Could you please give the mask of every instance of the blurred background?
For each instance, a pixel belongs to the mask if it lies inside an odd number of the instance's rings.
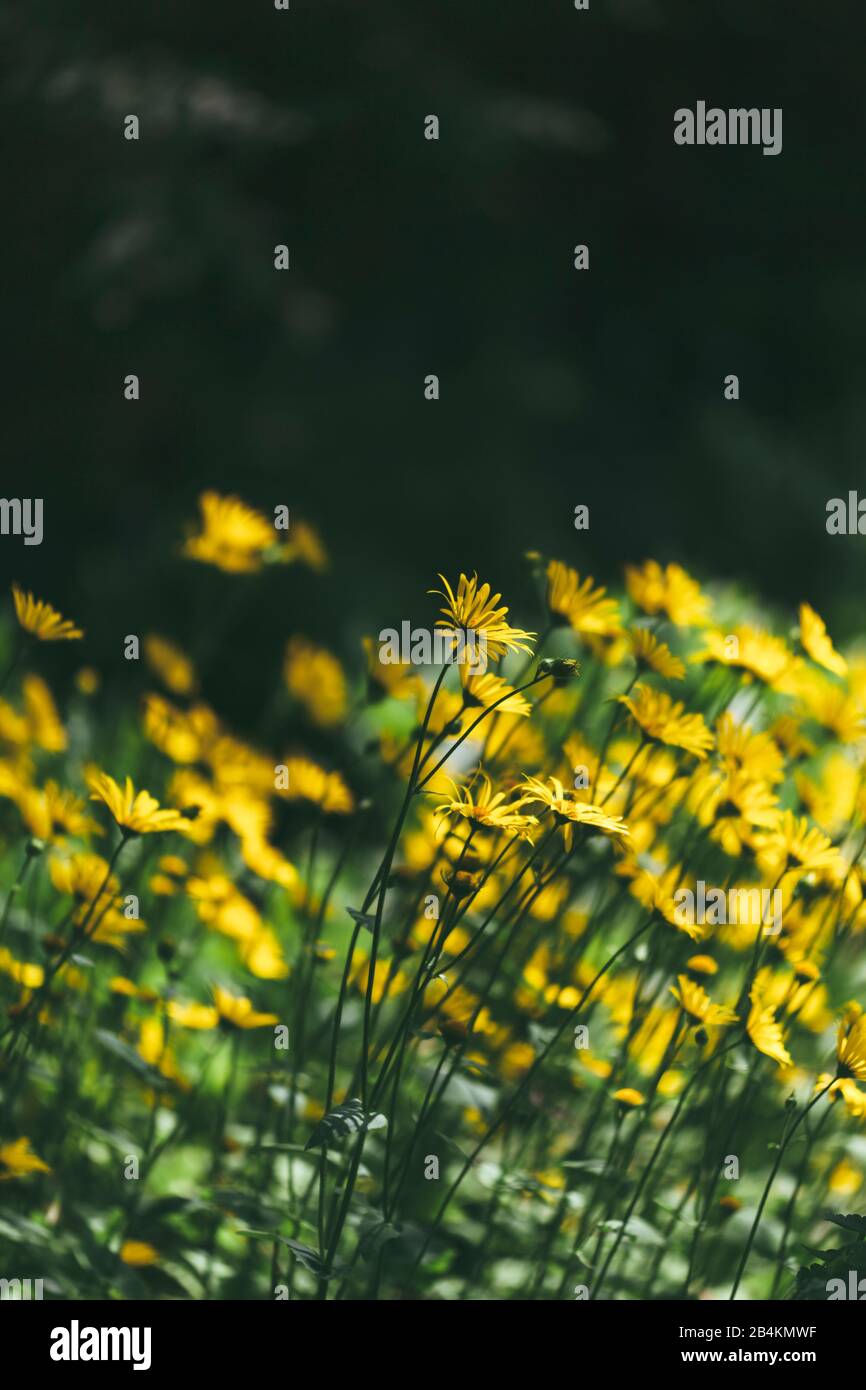
[[[333,560],[324,580],[296,566],[255,580],[221,638],[222,711],[253,721],[259,698],[250,663],[279,662],[285,635],[296,629],[355,656],[360,632],[430,618],[436,571],[477,570],[503,592],[525,626],[539,625],[523,553],[535,547],[615,585],[625,561],[677,559],[703,579],[734,579],[786,608],[808,597],[843,641],[862,629],[866,537],[828,537],[826,499],[866,485],[866,305],[863,60],[866,8],[853,0],[593,0],[587,13],[567,1],[293,0],[287,13],[262,0],[129,4],[44,0],[3,16],[5,402],[3,494],[45,497],[45,540],[39,548],[0,538],[0,580],[20,579],[88,628],[88,660],[121,665],[122,635],[156,629],[181,639],[226,604],[238,581],[177,557],[203,487],[234,493],[270,512],[278,502],[318,526]],[[771,159],[758,148],[680,148],[673,143],[673,110],[696,104],[784,108],[783,154]],[[141,401],[123,400],[125,374],[140,375]],[[291,271],[274,271],[275,244],[290,246]],[[589,273],[572,268],[576,243],[590,246]],[[590,506],[590,531],[573,530],[576,504]],[[724,401],[726,374],[740,376],[740,401]],[[423,399],[426,374],[440,376],[440,401]],[[125,115],[140,117],[140,140],[123,139]],[[439,142],[423,139],[425,115],[441,120]]]

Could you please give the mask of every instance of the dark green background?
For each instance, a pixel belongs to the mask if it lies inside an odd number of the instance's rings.
[[[225,628],[221,705],[254,718],[261,661],[277,664],[284,634],[298,627],[345,649],[360,632],[423,616],[436,570],[479,569],[535,625],[521,552],[535,546],[615,583],[623,560],[679,558],[702,577],[736,577],[782,605],[810,598],[844,639],[861,629],[866,539],[826,536],[826,499],[865,484],[864,5],[800,0],[596,0],[581,14],[567,0],[355,3],[297,0],[282,14],[267,0],[129,4],[43,0],[4,14],[4,495],[44,495],[47,533],[40,549],[0,538],[0,578],[21,577],[89,627],[91,660],[119,663],[122,634],[157,628],[189,639],[237,583],[177,559],[178,541],[203,486],[236,492],[266,509],[281,501],[319,526],[335,562],[324,582],[295,569],[267,576]],[[707,104],[784,108],[784,150],[774,159],[755,148],[680,149],[672,140],[674,109]],[[442,121],[439,144],[423,140],[423,117],[433,111]],[[590,244],[591,272],[572,270],[574,243]],[[125,373],[141,375],[142,401],[123,402]],[[425,373],[441,376],[441,401],[423,401]],[[740,375],[741,401],[722,400],[725,373]],[[274,272],[273,246],[288,243],[293,269]],[[590,533],[572,530],[577,502],[591,506]],[[123,140],[123,115],[140,116],[141,141]]]

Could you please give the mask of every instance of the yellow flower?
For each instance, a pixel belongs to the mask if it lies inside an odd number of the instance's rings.
[[[827,669],[837,676],[844,677],[848,671],[847,662],[835,649],[822,619],[807,603],[802,603],[799,610],[800,630],[800,638],[802,645],[815,662]]]
[[[816,822],[831,834],[844,831],[854,816],[858,794],[861,788],[862,774],[843,752],[833,752],[828,756],[817,777],[811,777],[801,772],[795,774],[795,784],[805,807]]]
[[[547,605],[553,617],[568,625],[577,633],[610,636],[617,635],[621,630],[619,608],[616,599],[606,597],[606,588],[595,589],[593,579],[588,577],[581,582],[579,573],[557,560],[552,560],[547,567]]]
[[[380,1003],[386,995],[391,1000],[408,990],[410,979],[401,969],[394,967],[393,959],[384,959],[380,957],[376,961],[371,992],[371,999],[374,1004]],[[368,959],[363,952],[357,954],[358,966],[352,977],[353,982],[361,994],[366,994],[370,978],[370,967]]]
[[[835,1166],[828,1179],[828,1190],[838,1196],[849,1197],[854,1195],[863,1184],[863,1173],[843,1157]]]
[[[775,1008],[766,1002],[765,989],[769,979],[769,972],[761,971],[755,979],[750,994],[751,1007],[746,1026],[748,1035],[758,1051],[771,1058],[783,1069],[793,1067],[793,1061],[784,1044],[783,1031],[775,1016]]]
[[[559,778],[551,776],[547,779],[549,787],[539,779],[531,776],[523,776],[523,792],[515,806],[540,802],[551,811],[563,830],[563,842],[566,850],[571,850],[573,827],[579,825],[617,837],[628,837],[630,832],[622,817],[608,815],[602,808],[585,801],[577,800],[573,791],[565,789]]]
[[[235,996],[219,986],[214,985],[214,999],[221,1020],[234,1027],[244,1030],[278,1024],[279,1020],[278,1016],[268,1013],[256,1013],[249,998],[241,996]]]
[[[833,1102],[837,1094],[841,1094],[847,1112],[853,1119],[866,1119],[866,1092],[861,1091],[852,1079],[844,1077],[835,1079],[828,1073],[823,1073],[816,1078],[815,1089],[816,1094],[829,1088],[829,1098]]]
[[[785,810],[776,828],[765,834],[755,835],[755,844],[759,866],[771,878],[794,872],[799,876],[806,873],[837,869],[841,862],[841,856],[828,837],[815,827],[811,827],[806,817],[797,818],[791,810]]]
[[[840,1024],[837,1037],[837,1065],[836,1078],[841,1079],[866,1081],[866,1016],[860,1010],[858,1004],[849,1007]]]
[[[296,867],[276,848],[261,837],[251,835],[243,837],[241,844],[241,851],[244,862],[249,869],[263,879],[275,883],[293,892],[298,889],[300,880]]]
[[[93,771],[86,779],[91,791],[91,800],[102,801],[107,807],[118,826],[129,835],[183,829],[187,823],[177,810],[161,808],[158,802],[146,789],[136,793],[131,778],[127,777],[123,790],[111,776],[103,772]]]
[[[238,948],[240,959],[250,973],[260,979],[284,979],[289,975],[290,971],[275,933],[267,924],[263,924],[249,938],[240,943]]]
[[[30,674],[25,676],[22,685],[22,692],[30,736],[40,747],[50,752],[64,751],[67,746],[67,737],[48,685],[38,676]]]
[[[748,625],[739,625],[729,634],[716,629],[705,634],[706,648],[692,656],[690,660],[697,663],[715,662],[747,671],[769,686],[779,688],[783,678],[796,671],[799,660],[790,653],[784,640]]]
[[[682,680],[685,675],[685,664],[672,654],[667,644],[658,640],[648,628],[634,626],[629,631],[629,639],[635,659],[639,667],[644,667],[652,670],[665,679]]]
[[[857,743],[866,737],[863,706],[836,683],[830,681],[818,671],[806,668],[799,676],[790,693],[799,696],[806,714],[832,733],[843,743]]]
[[[518,1080],[528,1072],[535,1059],[535,1050],[530,1043],[523,1041],[514,1041],[507,1046],[500,1059],[500,1067],[503,1077],[507,1080]]]
[[[75,627],[74,622],[62,618],[61,614],[45,601],[35,599],[32,592],[23,592],[17,584],[12,584],[12,590],[17,618],[21,628],[41,641],[54,641],[79,639],[84,636],[83,631]]]
[[[6,947],[0,947],[0,970],[26,989],[38,989],[44,981],[44,968],[38,964],[18,961]]]
[[[287,786],[278,788],[279,794],[288,800],[304,799],[321,807],[323,813],[350,814],[354,808],[353,796],[338,772],[325,770],[307,758],[301,757],[290,757],[285,761]]]
[[[670,991],[689,1015],[707,1026],[726,1026],[737,1021],[738,1016],[728,1007],[716,1004],[710,998],[702,987],[682,974],[677,976],[679,989],[670,986]]]
[[[652,614],[664,612],[676,626],[704,626],[708,621],[709,600],[703,595],[697,582],[679,565],[669,563],[663,571],[657,561],[649,560],[640,568],[626,566],[626,587],[631,598],[645,612]]]
[[[689,799],[701,825],[711,825],[710,835],[731,857],[739,857],[744,845],[750,843],[755,828],[770,829],[775,827],[780,817],[776,795],[767,785],[750,779],[737,769],[724,772],[712,771],[695,779]]]
[[[100,855],[86,853],[72,855],[69,859],[53,857],[49,860],[49,871],[52,882],[58,892],[74,897],[81,906],[75,920],[81,920],[98,895],[102,895],[102,905],[107,908],[113,900],[119,888],[118,879],[112,874],[108,876],[108,864]]]
[[[423,682],[410,663],[400,662],[384,662],[380,660],[378,644],[370,636],[364,636],[361,641],[366,656],[371,700],[379,700],[385,697],[400,699],[421,697],[424,692]]]
[[[44,840],[62,844],[65,834],[82,835],[98,829],[96,822],[84,813],[85,801],[70,791],[63,789],[50,778],[42,789],[34,787],[23,789],[17,798],[23,819],[33,834]]]
[[[188,538],[182,552],[188,557],[204,563],[212,564],[226,572],[233,573],[253,572],[261,567],[264,552],[278,543],[274,527],[264,516],[247,505],[236,496],[223,496],[213,491],[206,491],[199,499],[201,514],[201,529],[199,533]]]
[[[176,695],[186,696],[192,694],[197,685],[195,669],[193,663],[179,647],[166,638],[157,634],[148,634],[143,641],[143,650],[146,662],[161,680],[166,688]]]
[[[625,1087],[614,1092],[612,1098],[626,1106],[633,1107],[638,1107],[646,1104],[644,1095],[639,1091],[633,1088]]]
[[[140,1024],[139,1042],[137,1050],[142,1059],[168,1079],[176,1081],[184,1090],[189,1089],[189,1085],[180,1072],[173,1051],[167,1044],[166,1033],[162,1019],[155,1015],[142,1020]],[[115,985],[115,992],[123,992],[117,990]]]
[[[506,620],[509,609],[500,605],[501,595],[492,593],[490,585],[486,583],[479,587],[477,574],[469,578],[461,572],[456,595],[443,575],[438,575],[445,586],[444,591],[432,590],[428,592],[444,597],[447,603],[440,610],[446,620],[438,620],[436,626],[444,628],[452,627],[460,631],[469,630],[479,634],[484,641],[487,660],[496,659],[507,651],[520,651],[531,655],[532,647],[528,644],[537,634],[509,626]]]
[[[347,704],[346,683],[342,668],[338,660],[324,649],[316,646],[301,636],[294,636],[288,643],[284,660],[283,673],[288,692],[301,702],[315,725],[327,729],[339,724],[345,716]]]
[[[701,760],[705,758],[713,743],[713,737],[700,714],[686,714],[683,702],[674,702],[666,692],[656,691],[639,684],[635,689],[633,696],[618,696],[619,701],[627,707],[633,718],[648,738],[682,749]]]
[[[304,521],[297,521],[292,524],[290,535],[280,549],[278,558],[286,562],[298,561],[306,565],[315,572],[323,572],[328,569],[329,562],[327,553],[319,535],[313,526]]]
[[[206,705],[195,705],[187,710],[179,709],[161,695],[149,694],[144,699],[143,726],[145,734],[161,752],[179,765],[201,761],[209,752],[219,733],[216,717]]]
[[[532,707],[523,695],[517,694],[507,682],[493,673],[471,674],[468,667],[460,666],[464,705],[468,708],[488,708],[495,704],[497,715],[511,715],[524,717],[529,715]]]
[[[686,963],[688,968],[695,972],[709,975],[713,975],[717,973],[719,968],[717,962],[711,957],[707,955],[699,954],[689,958]]]
[[[98,672],[94,668],[88,667],[83,667],[75,674],[75,684],[80,693],[86,696],[92,696],[98,691],[100,684],[100,677]]]
[[[196,1002],[184,1002],[176,1000],[170,1000],[167,1006],[167,1013],[170,1019],[183,1027],[195,1030],[209,1030],[215,1028],[218,1024],[220,1015],[216,1007],[206,1005]]]
[[[536,817],[519,813],[520,802],[504,804],[507,793],[500,791],[493,795],[491,780],[482,772],[478,776],[479,790],[475,792],[474,785],[460,789],[452,782],[452,799],[438,806],[433,814],[458,815],[488,829],[509,832],[531,842],[533,829],[538,825]]]
[[[37,1172],[51,1173],[50,1167],[33,1152],[28,1138],[22,1136],[17,1141],[0,1146],[0,1163],[7,1171],[0,1173],[0,1180],[25,1177]]]
[[[771,734],[764,732],[754,732],[749,726],[737,724],[730,712],[726,712],[716,723],[717,748],[720,759],[732,768],[741,772],[751,780],[759,782],[765,781],[774,784],[782,780],[784,775],[784,756]]]
[[[119,1253],[121,1261],[129,1266],[138,1267],[153,1265],[159,1261],[159,1253],[153,1246],[145,1242],[133,1240],[127,1240],[122,1245]]]

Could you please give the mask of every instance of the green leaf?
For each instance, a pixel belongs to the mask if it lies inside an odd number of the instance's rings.
[[[866,1215],[834,1213],[827,1212],[824,1218],[829,1222],[844,1229],[852,1231],[862,1236],[866,1236]]]
[[[355,922],[359,924],[372,933],[375,926],[375,916],[355,909],[347,906],[346,911]]]
[[[359,1248],[361,1256],[365,1261],[369,1261],[377,1254],[384,1244],[400,1237],[401,1231],[391,1223],[375,1215],[363,1218],[359,1230]]]
[[[601,1229],[618,1232],[622,1229],[624,1237],[628,1239],[639,1239],[655,1245],[660,1245],[664,1243],[663,1237],[655,1228],[641,1218],[633,1215],[624,1223],[618,1219],[605,1221],[601,1224]]]
[[[329,1271],[324,1261],[318,1251],[302,1242],[282,1236],[279,1232],[248,1229],[238,1230],[239,1235],[255,1238],[264,1238],[277,1241],[288,1248],[296,1259],[317,1278],[330,1279],[342,1273],[346,1267],[344,1262],[335,1260]]]
[[[322,1118],[318,1123],[304,1146],[306,1150],[331,1144],[351,1135],[357,1134],[365,1127],[369,1130],[383,1128],[387,1122],[384,1115],[378,1114],[366,1116],[360,1099],[352,1098],[338,1106]]]

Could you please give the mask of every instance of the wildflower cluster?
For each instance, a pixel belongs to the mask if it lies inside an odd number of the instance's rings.
[[[282,637],[279,691],[262,691],[263,726],[250,740],[228,724],[181,635],[144,634],[148,687],[133,720],[101,705],[99,673],[83,665],[64,703],[40,671],[41,643],[87,643],[83,629],[16,585],[0,714],[0,870],[0,1165],[7,1232],[39,1257],[60,1297],[532,1298],[767,1297],[791,1291],[801,1243],[814,1245],[826,1207],[858,1196],[866,1151],[866,956],[859,940],[866,927],[866,651],[841,653],[808,603],[783,633],[726,591],[708,591],[676,564],[630,566],[618,596],[563,561],[528,556],[535,603],[518,627],[501,595],[467,572],[433,581],[430,623],[482,637],[489,667],[449,662],[435,669],[381,660],[374,637],[342,656],[301,632]],[[326,550],[312,527],[294,520],[284,536],[242,499],[205,493],[199,520],[177,544],[185,558],[252,587],[272,564],[327,568]]]

